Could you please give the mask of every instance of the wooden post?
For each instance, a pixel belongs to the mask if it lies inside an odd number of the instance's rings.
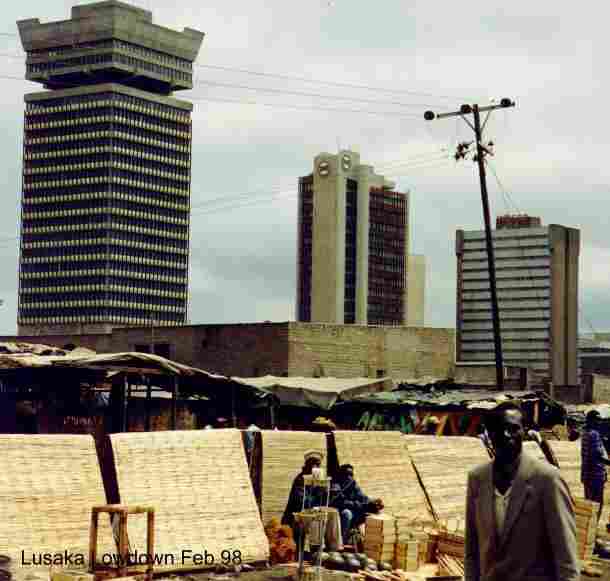
[[[128,547],[127,524],[127,510],[120,511],[119,522],[119,553],[118,576],[123,577],[125,576],[128,563]]]
[[[147,552],[148,558],[147,577],[147,581],[152,581],[153,574],[154,556],[154,511],[150,510],[147,513]]]
[[[171,429],[176,431],[177,415],[177,399],[179,391],[179,376],[175,375],[173,379],[172,393],[171,408]]]
[[[127,372],[124,375],[124,382],[122,394],[122,421],[121,432],[128,432],[128,389],[129,385]]]
[[[146,384],[146,406],[145,427],[145,431],[150,431],[151,415],[151,380],[150,376],[145,378]]]
[[[89,572],[94,574],[97,558],[97,547],[98,525],[98,512],[93,508],[91,515],[90,533],[89,548]]]

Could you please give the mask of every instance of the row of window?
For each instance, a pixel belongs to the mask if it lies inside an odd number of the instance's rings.
[[[163,208],[171,208],[184,212],[189,212],[188,196],[169,193],[156,190],[147,190],[130,186],[114,185],[111,190],[109,184],[95,184],[74,186],[64,189],[50,189],[46,190],[38,189],[23,191],[23,205],[40,206],[46,204],[52,204],[76,202],[91,200],[103,201],[107,203],[110,200],[119,200],[130,201],[135,204]]]
[[[25,267],[32,265],[39,265],[51,269],[55,264],[55,269],[62,269],[65,263],[75,263],[74,268],[90,263],[97,263],[101,261],[119,261],[124,264],[131,264],[162,268],[166,271],[173,270],[179,271],[188,269],[188,260],[181,259],[174,257],[161,259],[148,257],[143,254],[150,254],[145,251],[139,251],[131,250],[132,254],[120,254],[115,251],[94,253],[82,253],[70,255],[63,253],[55,255],[21,256],[21,265]]]
[[[79,309],[78,315],[74,315],[74,308],[58,308],[43,310],[28,311],[19,315],[19,325],[50,324],[91,323],[113,323],[146,326],[150,324],[151,318],[149,313],[144,309],[111,308],[90,307]],[[160,326],[164,324],[168,325],[185,322],[186,310],[180,313],[167,313],[159,312],[154,314],[155,325]]]
[[[94,141],[100,139],[118,139],[143,145],[178,151],[184,153],[190,153],[190,139],[182,139],[166,135],[158,136],[144,130],[131,128],[120,130],[115,128],[100,130],[92,126],[84,129],[73,130],[68,133],[60,131],[46,132],[50,135],[31,137],[27,131],[23,142],[28,149],[32,146],[50,144],[62,144],[74,142],[81,143]]]
[[[190,176],[190,163],[166,156],[147,154],[121,147],[113,147],[108,146],[103,150],[99,148],[87,148],[73,150],[38,153],[24,155],[24,174],[48,173],[49,169],[65,167],[72,169],[80,168],[102,163],[108,166],[115,162],[156,170],[172,174]]]
[[[27,182],[32,183],[55,178],[66,177],[75,177],[79,178],[101,176],[109,174],[129,178],[133,175],[138,177],[143,176],[166,179],[168,184],[178,187],[190,182],[190,171],[153,163],[142,163],[134,164],[132,160],[127,161],[123,156],[114,156],[113,158],[103,161],[88,161],[81,163],[59,163],[55,161],[44,167],[32,167],[29,163],[25,162],[23,173]]]
[[[121,246],[156,249],[160,248],[179,253],[188,254],[188,240],[173,239],[160,241],[158,236],[128,231],[114,230],[111,225],[107,228],[103,228],[81,232],[52,232],[48,234],[36,235],[29,234],[23,237],[23,244],[34,244],[33,248],[60,245],[74,246],[106,243]]]
[[[149,206],[177,212],[179,216],[189,211],[189,205],[167,201],[156,197],[131,195],[120,192],[90,192],[81,194],[53,195],[40,195],[36,197],[24,197],[23,202],[24,206],[35,206],[38,211],[50,211],[57,208],[58,203],[64,208],[78,208],[107,207],[113,203],[118,207],[128,207],[134,209],[139,209],[143,206]]]
[[[126,219],[115,214],[109,222],[104,215],[89,216],[87,222],[75,223],[71,220],[55,220],[55,224],[48,224],[49,220],[43,221],[43,226],[35,221],[22,221],[22,235],[42,237],[58,233],[92,231],[106,231],[111,228],[119,231],[177,240],[188,240],[189,236],[188,228],[171,224],[163,224],[161,226],[140,220]],[[23,238],[29,241],[31,238]]]
[[[177,114],[189,116],[191,105],[186,102],[181,102],[184,106],[175,105],[158,101],[155,96],[144,93],[140,96],[125,94],[117,90],[113,91],[99,92],[93,86],[91,92],[79,95],[70,95],[58,96],[52,93],[45,94],[43,99],[27,101],[26,106],[26,113],[37,114],[45,112],[58,113],[63,111],[88,110],[110,106],[123,108],[127,110],[138,111],[142,110],[156,117],[163,117]]]
[[[104,139],[88,140],[85,147],[81,144],[64,144],[51,148],[41,145],[28,147],[24,154],[24,158],[32,167],[52,163],[64,159],[68,160],[72,159],[86,161],[95,155],[107,153],[158,162],[168,165],[190,168],[190,156],[179,152],[155,147],[130,144],[128,148],[119,140]]]
[[[140,179],[133,179],[132,174],[123,170],[113,170],[109,171],[99,170],[87,170],[79,172],[80,176],[72,179],[64,179],[62,174],[56,174],[58,179],[50,180],[45,176],[30,177],[24,181],[23,188],[27,191],[63,189],[68,188],[80,188],[102,184],[107,184],[114,188],[117,185],[140,189],[145,194],[147,190],[158,191],[162,193],[188,196],[190,190],[181,182],[174,182],[165,178],[155,177],[146,180]]]
[[[26,294],[43,294],[49,292],[55,292],[60,293],[82,291],[101,291],[109,290],[127,292],[133,292],[162,296],[185,297],[187,293],[187,285],[186,278],[182,284],[169,283],[155,279],[147,280],[145,285],[134,279],[100,275],[92,275],[92,276],[76,278],[58,277],[33,283],[27,279],[20,283],[20,292]]]
[[[168,272],[167,269],[149,267],[145,265],[131,265],[129,270],[121,263],[115,263],[109,266],[104,262],[90,262],[78,265],[71,264],[69,268],[54,271],[49,269],[48,264],[42,268],[37,265],[20,265],[20,276],[22,280],[32,280],[41,279],[48,280],[52,279],[56,281],[68,278],[85,280],[89,277],[104,275],[118,278],[122,280],[144,280],[148,285],[156,281],[179,285],[186,284],[186,272]]]
[[[106,39],[99,41],[73,44],[62,47],[56,47],[49,49],[37,49],[28,51],[28,56],[36,57],[57,58],[65,57],[73,54],[78,51],[87,52],[93,50],[98,50],[109,49],[120,50],[155,60],[162,63],[192,71],[192,62],[186,59],[172,55],[143,46],[116,39]]]
[[[145,304],[152,310],[168,310],[176,312],[184,309],[186,304],[185,298],[161,297],[156,297],[132,293],[89,293],[77,292],[75,293],[59,294],[47,293],[43,296],[25,295],[20,296],[20,306],[24,309],[33,309],[38,308],[45,309],[59,306],[74,307],[78,308],[98,305],[115,306],[126,306],[130,307]]]
[[[141,326],[150,325],[150,318],[142,317],[133,317],[118,315],[75,315],[71,316],[45,317],[19,317],[19,325],[65,324],[106,324],[136,325]],[[160,326],[171,326],[185,321],[185,316],[177,317],[173,315],[168,315],[166,320],[155,319],[155,325]]]
[[[191,127],[190,111],[157,102],[116,93],[95,94],[76,97],[66,97],[58,99],[46,99],[38,101],[31,101],[26,104],[25,117],[33,122],[56,119],[60,120],[73,119],[76,112],[86,111],[89,116],[97,116],[116,113],[117,109],[134,114],[141,115],[145,119],[156,122],[167,121],[172,121]]]
[[[185,264],[188,259],[188,252],[184,252],[182,249],[174,251],[165,248],[159,249],[152,249],[133,247],[127,247],[121,244],[106,244],[86,246],[67,244],[33,248],[29,248],[23,243],[21,255],[22,261],[35,263],[77,260],[77,257],[98,257],[122,255],[130,256],[132,259],[137,258],[166,262],[170,262],[174,264]]]
[[[123,65],[134,68],[139,72],[146,71],[164,77],[172,79],[178,79],[188,82],[192,81],[192,73],[179,70],[147,61],[139,58],[133,57],[118,53],[109,52],[105,53],[91,54],[59,60],[43,62],[28,63],[26,67],[27,73],[31,75],[41,75],[57,73],[61,73],[63,69],[71,68],[108,65],[113,66],[118,66]]]
[[[148,132],[136,132],[137,135],[145,136],[149,134],[174,137],[178,144],[190,139],[191,134],[190,130],[177,129],[166,127],[158,120],[149,121],[140,118],[117,114],[102,115],[83,117],[75,116],[65,120],[32,122],[26,121],[24,125],[25,134],[27,138],[57,136],[66,133],[66,128],[71,133],[81,133],[89,131],[101,131],[116,129],[118,125],[123,129],[137,128]]]
[[[129,217],[134,219],[134,224],[150,225],[153,223],[177,226],[189,226],[188,217],[180,217],[184,212],[177,213],[172,210],[160,208],[158,213],[151,212],[148,208],[130,209],[119,207],[121,201],[113,200],[110,207],[79,208],[73,209],[67,208],[54,211],[24,211],[22,215],[23,221],[35,226],[36,221],[48,222],[55,220],[57,224],[64,224],[78,218],[92,218],[92,221],[101,222],[114,215],[118,217]],[[129,202],[123,202],[126,206]]]
[[[178,290],[160,289],[137,286],[129,286],[114,284],[67,284],[63,285],[24,287],[20,288],[20,294],[25,295],[42,295],[49,300],[59,300],[67,295],[73,295],[88,297],[93,297],[97,295],[105,296],[109,293],[116,296],[121,295],[139,295],[144,301],[146,296],[159,297],[167,297],[177,299],[183,299],[187,297],[187,292],[185,288]]]
[[[158,241],[148,242],[118,239],[108,237],[106,238],[98,238],[67,240],[67,239],[46,240],[31,242],[23,241],[22,248],[26,250],[37,250],[51,249],[58,253],[64,252],[66,248],[71,249],[82,247],[92,247],[105,248],[108,246],[113,246],[122,247],[126,249],[131,248],[146,250],[157,251],[168,256],[175,254],[186,256],[188,255],[188,248],[184,245],[179,246],[168,244],[159,245]]]

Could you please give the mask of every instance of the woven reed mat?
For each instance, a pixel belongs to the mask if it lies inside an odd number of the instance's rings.
[[[535,441],[524,441],[523,444],[523,450],[530,455],[536,459],[540,461],[546,462],[548,461],[542,449],[539,444]]]
[[[581,455],[580,448],[580,441],[578,440],[573,442],[565,441],[547,440],[550,446],[557,459],[562,476],[568,485],[573,496],[580,498],[584,498],[584,489],[580,480]]]
[[[420,485],[402,436],[399,431],[335,431],[334,436],[339,464],[351,463],[354,467],[356,480],[365,494],[372,498],[381,497],[385,506],[384,512],[391,514],[407,514],[417,519],[429,520],[431,515],[425,495]]]
[[[286,507],[292,483],[304,464],[304,453],[309,450],[316,450],[324,454],[323,467],[326,463],[327,454],[326,447],[326,437],[325,433],[262,430],[262,505],[263,523],[267,524],[272,517],[281,518]]]
[[[121,504],[148,505],[155,507],[155,555],[163,558],[160,570],[204,567],[188,557],[183,559],[183,550],[203,555],[204,550],[214,555],[214,563],[220,564],[223,558],[238,550],[243,561],[267,560],[269,550],[252,487],[240,432],[233,429],[219,429],[117,434],[111,435]],[[144,554],[146,550],[145,538],[146,518],[138,515],[129,516],[128,523],[130,548]]]
[[[489,455],[483,443],[478,438],[462,436],[451,436],[443,437],[416,435],[406,435],[405,437],[407,447],[437,517],[442,520],[454,519],[462,522],[465,517],[465,504],[468,472],[475,466],[489,462]]]
[[[22,550],[27,563],[34,563],[33,555],[49,553],[53,555],[67,551],[76,559],[79,554],[88,566],[89,556],[89,531],[92,506],[107,504],[93,438],[88,435],[0,435],[0,553],[11,556],[11,570],[16,578],[22,578],[39,568],[48,570],[49,566],[22,565]],[[98,548],[100,554],[114,552],[109,519],[100,517]],[[78,563],[74,562],[66,567],[78,568]]]
[[[581,459],[580,440],[572,442],[566,441],[548,440],[550,446],[557,459],[562,476],[568,485],[572,494],[576,498],[584,498],[584,488],[581,482]],[[598,526],[598,534],[607,535],[606,526],[610,518],[610,487],[607,483],[604,489],[604,504]]]

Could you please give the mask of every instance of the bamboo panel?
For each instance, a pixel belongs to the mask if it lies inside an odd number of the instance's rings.
[[[549,440],[549,443],[558,461],[560,470],[574,497],[580,498],[584,498],[584,488],[581,482],[581,463],[580,440],[574,442]],[[604,504],[598,526],[598,533],[607,534],[606,527],[610,518],[610,487],[607,483],[604,489]]]
[[[379,497],[383,500],[386,513],[398,515],[403,513],[415,518],[430,519],[430,513],[425,495],[420,485],[402,436],[398,431],[335,431],[334,434],[339,464],[349,463],[354,466],[356,480],[364,492],[371,498]]]
[[[548,461],[542,449],[539,444],[535,441],[529,441],[523,442],[523,450],[530,455],[536,459],[540,461],[546,462]]]
[[[483,443],[477,438],[462,436],[437,437],[430,436],[409,435],[405,437],[407,447],[430,500],[433,509],[439,519],[449,521],[463,522],[465,518],[465,510],[468,472],[475,466],[489,462],[489,455]]]
[[[579,440],[573,442],[567,441],[547,440],[559,464],[559,468],[562,476],[568,485],[573,496],[580,498],[584,498],[584,489],[581,482],[581,476],[580,471],[581,467],[580,442]]]
[[[587,561],[592,559],[596,536],[597,514],[600,506],[594,502],[581,499],[575,499],[575,514],[577,530],[577,541],[579,558],[583,561]]]
[[[281,518],[286,507],[292,483],[304,464],[304,453],[309,450],[316,450],[324,454],[326,459],[326,437],[325,433],[262,430],[262,507],[263,523],[267,524],[272,517]],[[325,460],[321,465],[325,466]]]
[[[185,551],[201,554],[205,551],[213,556],[216,564],[223,562],[223,557],[239,555],[243,561],[267,560],[269,552],[268,542],[262,526],[251,483],[240,432],[232,429],[114,434],[111,437],[121,502],[125,504],[148,505],[155,507],[155,554],[164,557],[161,568],[192,568],[205,563],[196,563]],[[145,519],[135,516],[128,519],[130,549],[145,553]]]
[[[14,577],[23,578],[37,569],[48,571],[49,566],[22,565],[22,550],[25,563],[34,563],[33,555],[62,553],[66,551],[73,555],[72,568],[79,568],[78,555],[88,567],[89,555],[89,530],[92,506],[107,504],[93,437],[86,435],[0,435],[0,552],[11,557],[11,567]],[[113,552],[113,542],[108,519],[100,519],[98,554]]]

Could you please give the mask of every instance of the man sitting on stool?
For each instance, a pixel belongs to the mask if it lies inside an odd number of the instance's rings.
[[[321,531],[319,526],[305,526],[295,520],[294,514],[309,509],[326,506],[327,489],[318,486],[304,487],[304,476],[313,474],[313,468],[320,468],[324,455],[315,450],[308,450],[304,456],[304,465],[299,473],[294,479],[289,496],[287,505],[282,518],[282,524],[291,526],[295,542],[299,548],[304,541],[306,532],[310,537],[309,542],[312,547],[318,548],[321,544]],[[325,541],[328,549],[333,550],[342,550],[340,524],[337,511],[328,511],[326,519]]]
[[[335,508],[339,511],[341,522],[341,527],[344,543],[348,542],[351,530],[357,527],[365,521],[367,513],[377,513],[381,511],[384,506],[381,499],[376,499],[372,500],[366,496],[358,485],[354,478],[354,469],[352,465],[348,464],[340,465],[337,477],[337,481],[331,486],[331,506]]]

